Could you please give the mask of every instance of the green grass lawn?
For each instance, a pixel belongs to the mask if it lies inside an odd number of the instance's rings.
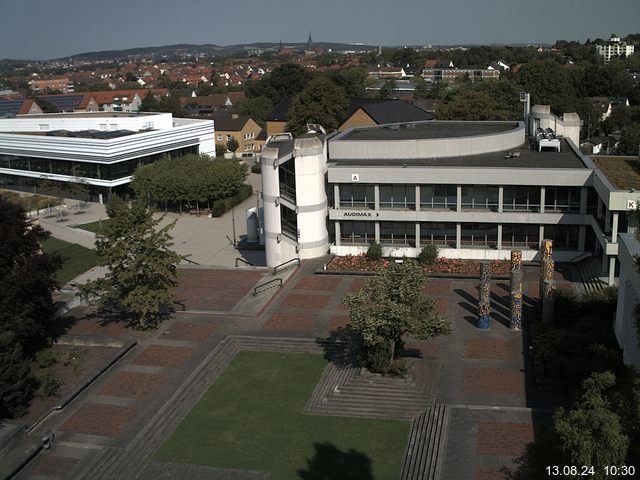
[[[155,455],[155,460],[206,465],[217,467],[269,472],[272,480],[289,480],[297,478],[340,478],[369,480],[398,478],[410,428],[410,421],[383,420],[307,415],[302,411],[327,362],[321,355],[307,354],[288,354],[241,351]],[[311,472],[325,476],[310,476]],[[370,466],[371,474],[367,475]]]
[[[49,237],[42,245],[43,251],[50,254],[56,253],[63,257],[64,262],[62,268],[58,272],[56,278],[61,285],[63,285],[77,276],[83,273],[98,264],[98,258],[95,251],[81,246],[63,241],[53,237]]]
[[[101,227],[103,228],[110,223],[111,219],[105,219],[101,220],[89,223],[77,225],[73,228],[78,228],[89,231],[94,233],[98,233],[99,232]]]

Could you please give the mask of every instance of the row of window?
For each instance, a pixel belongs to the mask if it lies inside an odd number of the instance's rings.
[[[541,195],[540,187],[522,186],[504,186],[503,191],[503,211],[540,211]],[[420,185],[420,209],[457,210],[457,187],[453,185]],[[416,210],[416,185],[379,185],[379,205],[381,209],[403,209]],[[497,211],[499,206],[499,188],[495,186],[477,186],[462,186],[461,207],[465,210],[473,209]],[[545,187],[545,211],[566,212],[580,212],[580,187]],[[341,208],[375,208],[375,192],[374,185],[346,185],[339,185],[339,203]]]
[[[198,154],[198,146],[193,146],[156,154],[110,164],[106,164],[34,157],[28,157],[0,154],[0,168],[36,172],[42,175],[53,174],[96,179],[111,180],[131,176],[138,166],[153,163],[167,157],[173,158],[190,153]]]
[[[498,248],[498,224],[481,224],[461,223],[460,247]],[[538,225],[502,224],[501,245],[505,248],[528,248],[537,249],[540,241],[540,230]],[[409,222],[379,222],[380,234],[380,244],[385,245],[416,247],[416,224]],[[456,248],[457,242],[457,232],[456,223],[420,223],[420,245],[432,244],[441,247]],[[375,222],[341,221],[340,226],[340,244],[364,245],[375,242]],[[553,239],[555,248],[571,250],[578,248],[578,237],[579,225],[544,225],[544,237]]]

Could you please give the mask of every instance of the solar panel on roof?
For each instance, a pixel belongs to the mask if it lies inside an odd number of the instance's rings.
[[[0,114],[17,114],[19,111],[24,101],[25,100],[0,100]]]
[[[71,95],[69,96],[60,97],[58,96],[44,96],[43,98],[52,104],[60,110],[67,110],[77,108],[79,107],[81,103],[84,96],[82,95]]]

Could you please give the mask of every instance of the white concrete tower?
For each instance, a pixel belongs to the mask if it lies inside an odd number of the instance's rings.
[[[266,261],[268,266],[273,267],[283,262],[281,248],[281,219],[279,203],[280,199],[279,179],[278,172],[279,150],[278,146],[270,142],[263,150],[260,157],[263,205],[263,219],[265,242]]]
[[[327,201],[325,185],[326,163],[327,158],[326,141],[318,135],[298,137],[294,144],[297,222],[299,235],[298,242],[298,253],[300,259],[314,258],[324,255],[328,252],[329,243],[326,218],[327,214]]]

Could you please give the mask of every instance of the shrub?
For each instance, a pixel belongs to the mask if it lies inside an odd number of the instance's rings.
[[[387,344],[377,344],[375,345],[363,345],[360,354],[360,360],[363,366],[367,368],[371,372],[384,374],[390,369],[390,356],[391,352]]]
[[[261,172],[261,164],[258,162],[256,162],[252,164],[251,168],[251,172],[258,174],[262,173]]]
[[[63,385],[62,381],[52,374],[49,372],[39,378],[39,387],[37,393],[38,397],[45,398],[56,395],[59,389]]]
[[[380,244],[376,243],[371,243],[367,251],[366,256],[368,260],[374,261],[381,260],[382,258],[382,248]]]
[[[435,264],[437,260],[439,253],[439,249],[434,245],[427,245],[423,248],[418,256],[418,260],[421,265],[431,266]]]
[[[38,352],[35,357],[35,362],[38,367],[43,369],[53,365],[57,363],[57,359],[54,353],[51,349],[46,349]]]
[[[242,184],[235,195],[212,202],[211,207],[211,213],[212,217],[218,217],[222,215],[244,201],[252,195],[253,191],[251,185]]]

